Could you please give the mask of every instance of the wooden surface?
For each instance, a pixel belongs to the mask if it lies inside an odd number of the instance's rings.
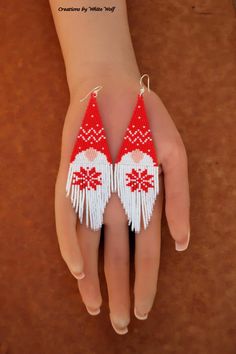
[[[101,246],[100,275],[102,284],[103,304],[101,315],[93,318],[88,315],[81,301],[75,280],[69,273],[60,255],[55,232],[53,203],[55,181],[59,159],[61,130],[69,99],[63,62],[49,7],[46,0],[20,2],[13,0],[1,4],[1,84],[0,88],[1,138],[1,184],[0,311],[0,354],[90,354],[94,353],[197,354],[234,354],[236,350],[236,282],[236,246],[235,199],[236,163],[235,124],[236,120],[235,99],[236,95],[235,44],[236,35],[235,12],[232,2],[227,0],[195,1],[186,0],[128,1],[129,20],[137,58],[142,72],[150,73],[152,86],[159,94],[179,128],[188,151],[192,202],[191,216],[192,236],[189,251],[180,254],[176,252],[164,219],[163,225],[161,263],[157,297],[148,321],[142,322],[133,318],[127,335],[122,337],[115,334],[110,325],[108,315],[107,294],[103,271]]]

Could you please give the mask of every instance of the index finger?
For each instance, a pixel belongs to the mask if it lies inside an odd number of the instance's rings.
[[[62,257],[66,263],[69,269],[72,274],[76,279],[80,279],[84,278],[85,274],[83,272],[83,261],[81,252],[77,236],[76,227],[77,220],[76,215],[71,203],[70,198],[66,197],[65,187],[66,179],[66,170],[64,171],[60,167],[57,179],[55,191],[55,214],[56,226],[58,241]]]

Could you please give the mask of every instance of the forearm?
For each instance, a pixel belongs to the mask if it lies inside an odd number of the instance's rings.
[[[96,0],[92,2],[88,0],[84,0],[80,2],[76,1],[50,0],[51,7],[57,32],[65,63],[67,77],[70,93],[73,94],[81,83],[85,81],[94,81],[95,85],[100,84],[101,80],[108,78],[117,77],[121,80],[128,77],[132,80],[137,80],[140,74],[138,68],[134,52],[129,30],[125,0],[114,0],[111,5],[116,7],[113,13],[105,12],[93,12],[87,11],[86,13],[66,11],[58,11],[58,7],[70,7],[109,6],[110,2],[103,0]]]

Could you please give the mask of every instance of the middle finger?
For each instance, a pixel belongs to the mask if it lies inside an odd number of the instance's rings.
[[[160,257],[160,248],[161,226],[161,220],[163,197],[163,188],[162,175],[159,176],[160,182],[160,193],[157,197],[150,223],[146,230],[141,229],[140,233],[135,235],[135,273],[134,296],[135,298],[134,313],[137,318],[141,320],[146,320],[153,303],[155,297],[156,291]]]
[[[107,283],[109,299],[110,317],[111,323],[115,331],[119,334],[124,334],[128,332],[128,326],[130,319],[130,300],[129,277],[129,238],[127,220],[123,209],[117,195],[113,194],[110,201],[105,214],[105,229],[104,236],[105,245],[104,256],[105,254],[104,262],[105,274]]]

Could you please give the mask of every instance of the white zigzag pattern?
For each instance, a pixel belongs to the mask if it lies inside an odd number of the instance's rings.
[[[139,134],[143,137],[144,137],[149,134],[150,130],[151,129],[149,129],[143,133],[142,132],[140,129],[138,129],[132,133],[132,130],[128,129],[127,128],[127,132],[131,135],[133,136]]]
[[[82,132],[78,135],[78,138],[80,138],[86,142],[90,140],[95,141],[93,142],[98,142],[102,139],[106,140],[106,137],[102,134],[102,130],[103,132],[104,128],[102,128],[99,130],[98,131],[93,128],[86,130],[82,127],[80,128]],[[99,136],[98,138],[96,137]]]
[[[132,144],[136,143],[136,141],[140,142],[141,144],[145,144],[148,140],[151,141],[153,140],[149,137],[148,137],[145,139],[141,139],[140,137],[132,138],[128,136],[125,138],[128,139]]]
[[[96,138],[96,137],[92,135],[88,137],[84,137],[83,135],[80,135],[80,138],[86,142],[90,140],[92,140],[96,142],[98,142],[102,139],[106,140],[105,136],[101,136],[98,138]]]
[[[99,129],[101,130],[96,130],[93,128],[89,128],[91,129],[85,130],[85,129],[81,127],[80,129],[81,129],[84,135],[89,135],[90,133],[91,132],[92,132],[96,135],[102,134],[101,133],[103,130],[103,128]]]

